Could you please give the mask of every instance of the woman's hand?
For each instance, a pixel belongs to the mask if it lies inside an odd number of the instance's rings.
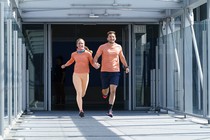
[[[63,69],[67,67],[64,65],[61,66],[62,70]]]
[[[99,69],[100,68],[100,64],[98,63],[94,63],[93,67],[96,69]]]

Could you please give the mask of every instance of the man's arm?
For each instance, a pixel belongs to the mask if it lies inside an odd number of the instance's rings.
[[[99,47],[94,57],[93,62],[96,63],[98,62],[98,58],[101,56],[102,52],[101,48]]]
[[[91,65],[96,69],[98,69],[100,66],[100,64],[99,64],[93,60],[92,54],[90,54],[88,58]]]
[[[129,71],[129,67],[123,53],[121,49],[121,51],[119,56],[120,58],[120,60],[123,65],[126,72],[127,74]]]
[[[126,60],[122,51],[121,50],[119,57],[120,55],[120,60],[123,65],[125,68],[128,67],[127,61]]]
[[[98,62],[99,55],[98,57],[97,53],[94,57],[93,62],[96,63]]]

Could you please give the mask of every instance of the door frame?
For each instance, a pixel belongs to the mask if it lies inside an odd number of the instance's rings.
[[[52,110],[51,101],[51,95],[52,97],[51,91],[52,93],[51,86],[51,79],[52,61],[52,30],[51,25],[57,23],[47,23],[49,24],[44,24],[45,38],[45,44],[46,42],[45,51],[45,55],[44,60],[46,65],[44,70],[45,72],[45,77],[44,75],[45,80],[44,97],[44,109],[50,111]],[[132,72],[131,70],[128,75],[128,77],[125,73],[123,77],[124,79],[124,90],[123,88],[124,96],[124,101],[126,101],[127,99],[127,102],[124,107],[124,108],[128,110],[132,110],[132,88],[131,84],[132,80],[131,78],[132,74]],[[128,34],[128,38],[124,38],[121,40],[125,40],[128,39],[128,46],[125,46],[129,48],[125,53],[128,53],[128,63],[130,66],[130,67],[132,71],[132,55],[131,50],[132,52],[132,46],[131,42],[132,38],[132,32],[131,24],[124,24],[127,28],[126,30]],[[128,99],[126,97],[126,93],[127,95]],[[77,24],[81,24],[83,23],[79,23]],[[107,24],[110,25],[110,23]],[[63,23],[58,23],[61,24]],[[64,22],[63,24],[65,24]],[[76,24],[75,22],[74,24]],[[125,92],[129,92],[127,93]]]

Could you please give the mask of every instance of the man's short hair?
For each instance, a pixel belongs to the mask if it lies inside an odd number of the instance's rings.
[[[109,31],[108,30],[107,35],[111,34],[115,34],[116,35],[115,31]]]

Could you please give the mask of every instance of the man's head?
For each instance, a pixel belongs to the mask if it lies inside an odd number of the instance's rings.
[[[107,34],[107,41],[112,44],[115,43],[116,39],[116,36],[115,31],[108,31]]]

